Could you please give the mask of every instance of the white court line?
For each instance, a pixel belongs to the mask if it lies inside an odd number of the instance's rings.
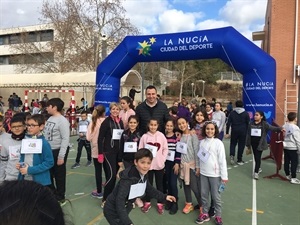
[[[251,179],[253,180],[252,200],[252,225],[257,225],[257,203],[256,188],[256,181],[255,179]],[[255,164],[253,159],[253,170],[251,171],[254,171],[254,166]]]

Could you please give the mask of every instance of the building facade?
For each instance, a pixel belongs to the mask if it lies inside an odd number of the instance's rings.
[[[297,112],[299,108],[298,104],[300,65],[300,55],[299,18],[299,0],[290,0],[286,1],[278,0],[269,0],[268,2],[265,20],[265,26],[263,31],[253,32],[253,40],[262,40],[262,49],[275,58],[277,67],[276,82],[276,122],[279,124],[283,124],[286,120],[286,115],[292,111]]]

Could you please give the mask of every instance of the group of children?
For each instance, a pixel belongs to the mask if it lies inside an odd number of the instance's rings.
[[[36,182],[44,186],[48,186],[53,192],[58,202],[62,205],[66,203],[65,198],[65,191],[66,171],[65,167],[68,149],[69,139],[69,123],[61,114],[64,104],[62,100],[58,98],[53,98],[48,101],[47,110],[49,114],[48,120],[41,114],[30,115],[22,113],[17,113],[11,118],[10,125],[11,129],[10,133],[6,133],[3,127],[3,122],[4,118],[0,115],[0,185],[6,181],[19,180],[27,180]]]
[[[186,214],[198,208],[200,213],[195,223],[202,224],[214,217],[215,223],[219,225],[223,224],[221,213],[221,194],[228,180],[227,165],[224,144],[220,139],[218,126],[216,122],[209,120],[207,112],[199,108],[193,112],[192,122],[182,117],[174,119],[170,117],[165,126],[165,133],[159,132],[159,121],[152,117],[148,122],[148,131],[143,134],[139,129],[139,120],[132,109],[130,99],[123,97],[121,101],[122,108],[118,103],[110,103],[110,116],[105,117],[105,107],[101,105],[96,106],[92,114],[92,121],[88,123],[86,111],[81,113],[81,121],[78,126],[79,149],[74,167],[79,166],[82,147],[85,146],[88,158],[87,165],[91,164],[92,158],[95,170],[96,190],[92,191],[92,196],[101,199],[105,217],[110,224],[133,224],[127,215],[136,204],[146,214],[151,208],[151,198],[157,198],[157,212],[162,215],[166,209],[172,216],[178,212],[178,191],[177,182],[180,181],[184,191],[185,203],[182,212]],[[53,149],[45,138],[42,131],[51,132],[51,123],[47,124],[48,128],[44,130],[45,126],[45,120],[42,115],[38,114],[26,118],[16,115],[10,120],[11,134],[6,133],[3,129],[3,117],[0,115],[0,183],[6,180],[32,180],[45,186],[52,185],[50,170],[55,164],[65,164],[67,153],[63,153],[59,149]],[[254,178],[258,180],[262,151],[267,149],[266,134],[269,130],[285,132],[284,149],[286,177],[294,184],[300,183],[296,176],[296,171],[298,163],[298,155],[300,147],[300,131],[296,124],[297,120],[296,113],[289,113],[288,118],[289,122],[281,128],[271,126],[265,121],[263,112],[257,111],[253,120],[248,127],[247,142],[246,146],[253,151],[255,162]],[[105,178],[104,193],[102,189],[102,169],[104,170]],[[55,115],[54,106],[50,105],[48,112]],[[193,204],[192,191],[198,204]],[[156,189],[151,186],[155,177]],[[53,121],[50,117],[50,122],[57,124],[59,121]],[[118,176],[120,180],[116,186]]]
[[[221,193],[218,189],[228,181],[227,167],[224,144],[218,139],[219,135],[217,124],[208,120],[206,113],[200,110],[194,114],[192,126],[185,118],[171,119],[165,123],[165,133],[158,131],[159,123],[157,119],[151,118],[148,122],[148,131],[141,135],[139,128],[139,118],[133,113],[128,116],[129,105],[126,101],[121,108],[118,103],[110,103],[110,115],[104,119],[104,113],[99,117],[102,118],[98,140],[98,163],[103,165],[106,180],[102,196],[101,187],[97,185],[96,197],[101,195],[104,214],[110,224],[133,224],[127,215],[135,205],[141,208],[142,212],[147,213],[151,207],[151,198],[157,198],[157,212],[162,215],[166,209],[172,215],[178,212],[178,190],[177,186],[178,178],[182,182],[186,203],[181,212],[188,214],[195,208],[199,208],[199,216],[196,220],[196,224],[202,224],[214,217],[217,225],[223,224],[221,216]],[[192,192],[194,193],[197,203],[194,208],[192,197]],[[95,112],[93,112],[91,127],[95,122]],[[155,177],[156,190],[151,186]],[[128,120],[124,123],[121,117],[126,116]],[[120,179],[119,184],[115,185],[118,176]]]

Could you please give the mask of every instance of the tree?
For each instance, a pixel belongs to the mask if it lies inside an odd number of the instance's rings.
[[[122,6],[123,0],[63,0],[61,1],[44,1],[41,12],[41,21],[44,23],[49,23],[48,28],[50,26],[54,31],[53,41],[47,42],[26,42],[30,33],[25,33],[21,39],[21,44],[14,45],[10,46],[13,50],[26,58],[31,58],[35,59],[35,63],[18,64],[17,69],[20,72],[34,71],[37,72],[55,72],[84,71],[93,71],[100,61],[99,59],[104,57],[109,44],[109,49],[113,49],[127,35],[135,35],[139,33],[136,27],[131,24],[128,18],[125,17],[125,10]],[[102,53],[101,58],[99,54],[100,48]]]
[[[178,72],[178,76],[177,78],[179,82],[180,88],[179,97],[179,101],[181,101],[182,97],[184,84],[188,81],[189,81],[193,78],[198,74],[201,72],[199,70],[198,72],[195,66],[195,61],[180,61],[178,62],[173,62],[172,66],[174,70]]]

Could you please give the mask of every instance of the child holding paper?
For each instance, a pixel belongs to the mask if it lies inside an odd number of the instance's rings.
[[[150,150],[143,148],[139,149],[135,155],[134,165],[121,172],[120,176],[120,180],[112,192],[108,197],[106,203],[104,207],[104,215],[110,225],[130,225],[134,223],[131,220],[128,215],[132,209],[133,203],[137,197],[141,197],[145,194],[162,202],[168,201],[175,202],[176,198],[172,196],[164,194],[153,187],[148,181],[148,172],[150,168],[153,156]]]
[[[87,113],[86,111],[82,111],[80,117],[81,115],[81,120],[79,121],[77,130],[79,137],[78,142],[77,155],[76,157],[75,164],[70,168],[73,169],[80,167],[80,160],[82,152],[83,147],[85,147],[87,154],[87,161],[86,166],[91,166],[92,164],[91,158],[92,160],[91,153],[91,146],[90,141],[87,140],[86,137],[87,132],[89,124],[89,122],[87,118]]]
[[[44,128],[45,122],[44,116],[40,114],[35,114],[28,118],[26,125],[28,130],[26,135],[22,142],[20,162],[16,164],[16,169],[20,171],[18,179],[21,180],[32,180],[45,186],[51,184],[50,173],[50,168],[52,168],[54,164],[53,154],[50,145],[41,132]]]
[[[153,158],[150,169],[149,174],[149,182],[152,186],[153,182],[153,178],[155,175],[155,180],[156,186],[159,191],[163,192],[163,181],[165,162],[167,157],[168,151],[168,145],[167,140],[163,133],[158,130],[159,125],[157,119],[150,119],[148,126],[148,132],[142,136],[139,144],[139,148],[146,148],[150,150],[153,154]],[[151,207],[150,196],[146,195],[144,205],[141,210],[145,213],[147,213]],[[163,204],[158,200],[157,206],[157,210],[159,214],[164,214]]]

